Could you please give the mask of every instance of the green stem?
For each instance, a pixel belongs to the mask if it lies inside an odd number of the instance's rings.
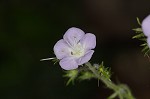
[[[127,86],[122,84],[118,85],[117,85],[114,83],[109,79],[99,74],[97,70],[89,63],[89,62],[85,64],[87,67],[88,65],[88,67],[93,73],[96,77],[96,78],[100,80],[110,89],[114,90],[115,93],[112,95],[113,98],[109,97],[108,99],[113,99],[114,98],[118,95],[119,98],[122,99],[135,99],[131,93],[128,87]]]

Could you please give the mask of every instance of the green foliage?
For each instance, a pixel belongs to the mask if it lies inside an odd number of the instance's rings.
[[[74,84],[75,80],[81,80],[79,81],[89,80],[93,78],[103,82],[107,88],[108,88],[114,91],[115,92],[106,99],[116,99],[118,97],[120,99],[135,99],[132,94],[130,90],[127,85],[122,84],[118,84],[118,85],[112,82],[110,78],[111,76],[111,69],[107,67],[105,67],[102,61],[100,65],[98,64],[93,64],[92,66],[92,64],[88,62],[86,63],[78,68],[78,69],[71,70],[65,71],[65,75],[62,76],[68,78],[68,80],[66,84],[67,85],[71,84],[70,83]],[[55,57],[53,58],[40,59],[42,60],[40,61],[49,60],[50,60],[54,62],[54,64],[60,61]]]
[[[94,66],[93,66],[88,62],[89,63],[84,64],[89,67],[89,68],[95,76],[95,77],[101,81],[105,84],[107,88],[111,89],[115,92],[109,97],[107,98],[110,99],[116,99],[117,96],[119,99],[135,99],[130,90],[126,85],[122,84],[118,84],[118,85],[114,83],[110,80],[110,70],[109,68],[105,68],[105,66],[104,66],[102,61],[101,65],[97,68],[99,69],[95,69]]]
[[[104,66],[103,62],[99,65],[98,69],[98,73],[102,76],[103,76],[109,80],[110,80],[111,74],[111,69],[107,67]]]
[[[81,72],[81,75],[77,78],[82,81],[85,80],[89,80],[93,78],[95,78],[95,76],[92,72],[88,71],[84,71],[86,72]]]
[[[150,50],[149,47],[147,43],[147,39],[142,30],[142,28],[137,28],[133,29],[135,32],[136,33],[135,36],[131,37],[134,39],[137,39],[143,42],[140,46],[144,47],[143,48],[142,51],[144,54],[144,56],[148,56],[148,58],[150,54]],[[137,18],[137,21],[140,26],[141,26],[141,24],[139,20],[139,18]]]
[[[93,78],[96,78],[97,80],[97,78],[89,68],[87,68],[86,63],[85,65],[81,67],[78,69],[68,71],[64,72],[67,73],[63,76],[68,78],[67,84],[66,85],[70,84],[70,82],[73,82],[73,84],[75,79],[82,81],[85,80],[89,80]],[[106,67],[107,68],[104,67],[103,62],[99,65],[100,64],[94,64],[92,68],[97,71],[98,75],[102,76],[109,80],[110,80],[111,75],[110,70],[110,68]]]
[[[72,81],[73,85],[76,78],[78,75],[79,71],[77,69],[73,70],[65,71],[66,74],[62,77],[66,77],[69,78],[66,84],[67,85],[69,85]]]
[[[130,91],[130,90],[127,85],[121,84],[116,86],[118,87],[117,90],[115,90],[113,94],[108,97],[107,99],[116,99],[117,95],[119,98],[120,99],[135,99],[132,95]]]
[[[140,26],[141,24],[141,23],[138,17],[137,16],[137,21]]]
[[[106,99],[116,99],[117,96],[120,99],[135,99],[131,93],[130,89],[125,85],[123,84],[119,84],[117,85],[115,84],[110,80],[111,74],[110,68],[104,66],[103,61],[100,65],[98,64],[91,65],[91,63],[87,62],[89,63],[86,63],[82,66],[79,68],[74,70],[66,71],[64,77],[67,77],[68,79],[66,86],[67,85],[71,83],[72,82],[73,84],[75,80],[81,80],[79,81],[89,80],[93,78],[97,79],[103,82],[106,86],[108,88],[114,91],[114,93],[109,97]]]

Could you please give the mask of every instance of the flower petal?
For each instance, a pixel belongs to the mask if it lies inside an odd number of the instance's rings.
[[[85,55],[77,60],[78,65],[81,65],[89,61],[91,58],[94,52],[94,50],[89,50]]]
[[[148,16],[143,20],[142,24],[142,28],[143,32],[146,36],[150,36],[150,15]]]
[[[54,48],[54,52],[57,58],[57,59],[61,59],[69,55],[70,51],[69,53],[69,49],[70,49],[66,42],[62,39],[60,40],[55,44],[53,50]]]
[[[63,37],[66,42],[71,46],[72,46],[76,45],[79,41],[85,34],[82,30],[78,28],[73,27],[69,29],[68,29],[64,35]]]
[[[81,39],[80,43],[82,44],[85,49],[94,49],[96,46],[96,36],[94,34],[89,33],[85,34],[85,36]]]
[[[62,61],[61,59],[59,63],[62,69],[63,68],[65,70],[70,70],[78,68],[78,65],[74,58],[70,57],[65,57],[67,58],[63,58]]]
[[[150,49],[150,37],[147,38],[147,43]]]

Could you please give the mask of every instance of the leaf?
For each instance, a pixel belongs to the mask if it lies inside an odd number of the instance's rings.
[[[146,43],[142,44],[139,46],[146,46],[148,44]]]
[[[113,99],[117,97],[118,93],[116,92],[112,94],[112,95],[107,98],[108,99]]]
[[[84,73],[83,71],[79,77],[79,80],[89,80],[96,77],[95,76],[93,73],[92,73],[88,71],[85,71]]]
[[[110,80],[111,74],[111,69],[107,67],[105,67],[103,61],[100,65],[98,70],[100,75],[103,76],[109,80]]]
[[[142,32],[142,29],[141,28],[137,28],[135,29],[131,29],[135,31],[136,31],[136,33]]]
[[[150,47],[146,46],[142,49],[142,52],[144,52],[148,50],[149,48]]]
[[[138,17],[136,18],[139,25],[141,25],[141,23]]]
[[[134,40],[136,37],[136,39],[140,38],[145,37],[144,34],[139,34],[132,37]]]
[[[66,74],[62,76],[65,77],[69,78],[66,84],[67,85],[69,85],[72,81],[73,85],[76,78],[77,77],[79,72],[78,71],[77,69],[73,70],[65,71]]]

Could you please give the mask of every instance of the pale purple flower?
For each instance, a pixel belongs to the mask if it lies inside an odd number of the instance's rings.
[[[143,20],[142,24],[142,28],[143,32],[145,35],[145,36],[150,37],[150,15],[148,16]]]
[[[94,52],[95,51],[91,49],[94,49],[96,46],[96,38],[94,34],[88,33],[85,34],[82,30],[78,28],[73,27],[69,29],[68,29],[65,34],[64,33],[63,39],[59,40],[55,45],[54,48],[54,52],[58,60],[59,58],[60,62],[59,63],[61,67],[62,68],[66,70],[70,70],[78,68],[78,66],[83,64],[89,61],[91,58]]]
[[[143,32],[145,35],[146,37],[147,35],[147,41],[149,48],[150,46],[150,15],[148,16],[143,20],[142,24],[142,28]]]
[[[147,38],[147,43],[150,49],[150,37]]]

